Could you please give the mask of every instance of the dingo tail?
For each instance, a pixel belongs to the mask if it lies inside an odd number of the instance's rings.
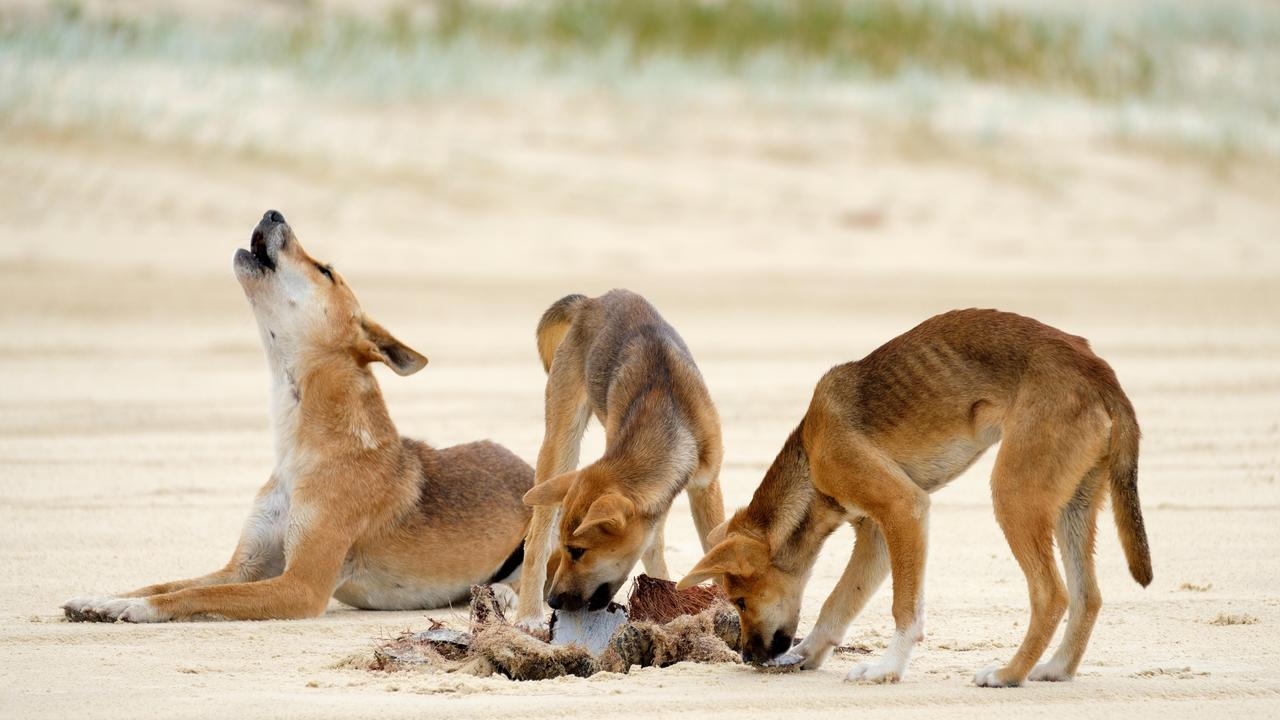
[[[556,351],[571,327],[579,308],[588,298],[579,294],[572,294],[561,299],[548,308],[539,322],[536,332],[538,350],[544,369],[549,372]]]
[[[1110,486],[1114,517],[1132,577],[1145,588],[1152,581],[1153,573],[1147,537],[1137,489],[1137,467],[1140,431],[1132,405],[1119,388],[1111,403],[1112,427],[1111,449],[1108,457]]]

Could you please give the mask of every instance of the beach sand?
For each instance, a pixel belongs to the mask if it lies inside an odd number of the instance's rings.
[[[0,140],[0,717],[274,718],[751,716],[1248,718],[1280,716],[1280,424],[1280,176],[1246,161],[1226,170],[1189,158],[1071,137],[976,148],[886,128],[855,113],[809,113],[723,101],[680,107],[568,97],[531,103],[472,99],[414,105],[367,117],[357,108],[281,128],[278,145],[247,153],[89,133],[6,129]],[[1133,398],[1144,432],[1139,483],[1156,576],[1145,590],[1128,578],[1109,512],[1100,516],[1099,573],[1105,604],[1076,681],[996,691],[972,686],[973,672],[1012,655],[1029,619],[1025,584],[992,516],[987,483],[993,452],[934,498],[926,590],[926,636],[902,684],[872,687],[842,682],[857,656],[837,656],[819,671],[778,677],[736,665],[690,666],[542,682],[414,673],[380,674],[361,669],[378,641],[437,618],[463,624],[466,612],[359,612],[338,604],[315,621],[71,625],[57,607],[65,599],[205,573],[226,562],[254,493],[271,472],[265,365],[250,311],[231,273],[231,257],[267,207],[283,211],[311,253],[341,269],[372,316],[432,360],[410,379],[376,371],[401,432],[443,446],[488,436],[532,461],[541,440],[543,378],[532,335],[541,310],[564,294],[626,287],[645,294],[688,341],[721,412],[727,453],[722,478],[729,510],[746,502],[828,366],[857,358],[932,314],[958,307],[996,307],[1026,314],[1091,340]],[[829,541],[805,594],[802,635],[846,562],[852,534],[841,530]],[[847,642],[880,650],[892,632],[887,585],[848,630]],[[668,561],[677,574],[701,557],[683,497],[669,517]],[[591,429],[582,456],[600,453],[601,431]]]

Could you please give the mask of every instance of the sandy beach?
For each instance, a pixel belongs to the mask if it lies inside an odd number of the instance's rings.
[[[235,116],[271,142],[229,151],[217,143],[9,123],[0,125],[0,598],[0,718],[240,718],[753,717],[800,713],[815,717],[1277,717],[1280,706],[1280,326],[1280,176],[1272,159],[1244,158],[1225,169],[1201,159],[1058,130],[1009,137],[993,147],[911,131],[838,104],[797,105],[724,96],[681,103],[571,92],[520,98],[464,97],[406,102],[375,110],[333,102],[314,114],[282,115],[264,89]],[[685,336],[722,414],[727,455],[722,478],[730,511],[746,502],[828,366],[856,358],[936,312],[972,306],[1015,310],[1090,339],[1132,397],[1144,431],[1139,482],[1156,575],[1145,591],[1129,579],[1109,513],[1102,514],[1098,565],[1105,605],[1076,681],[996,691],[972,686],[973,672],[1012,655],[1028,620],[1026,586],[992,515],[988,484],[992,453],[933,498],[925,638],[902,684],[870,687],[841,681],[857,657],[837,656],[819,671],[777,677],[737,665],[692,665],[542,682],[364,670],[376,643],[436,618],[462,625],[466,611],[363,612],[336,603],[319,620],[111,625],[66,623],[61,601],[204,573],[225,563],[254,493],[271,472],[265,365],[250,310],[231,272],[231,257],[267,207],[283,211],[311,253],[339,267],[369,314],[432,360],[419,376],[376,373],[401,432],[443,446],[488,436],[532,462],[541,439],[543,378],[532,336],[540,312],[563,294],[626,287],[645,294]],[[852,534],[841,530],[828,543],[804,597],[803,634],[848,558]],[[880,651],[893,631],[886,586],[850,628],[846,642]],[[701,556],[683,497],[667,529],[669,564],[680,574]],[[125,75],[166,82],[163,69],[131,66]],[[592,427],[582,455],[598,455],[602,432]]]

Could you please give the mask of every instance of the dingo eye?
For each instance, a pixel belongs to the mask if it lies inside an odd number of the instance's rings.
[[[746,604],[744,598],[739,598],[734,601],[735,606],[740,610],[745,611],[746,609]]]
[[[335,282],[332,273],[331,267],[323,265],[317,263],[316,266],[317,270],[327,277],[331,282]]]
[[[586,548],[576,547],[566,547],[566,550],[573,561],[577,561],[581,559],[586,552]]]

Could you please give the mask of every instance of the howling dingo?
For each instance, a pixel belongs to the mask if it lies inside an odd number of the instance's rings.
[[[280,213],[268,210],[252,234],[251,247],[235,253],[234,270],[255,313],[272,378],[271,411],[276,450],[275,470],[257,497],[230,562],[223,569],[199,578],[150,586],[119,596],[76,598],[62,606],[70,619],[155,622],[210,616],[231,619],[301,618],[322,615],[331,596],[351,606],[370,609],[429,609],[465,599],[472,584],[499,581],[514,575],[521,565],[523,536],[531,514],[521,498],[532,485],[533,469],[505,448],[486,440],[439,450],[396,433],[370,365],[381,361],[401,376],[417,372],[428,362],[364,314],[349,286],[334,269],[308,256]],[[506,600],[514,601],[514,590],[498,585]]]

